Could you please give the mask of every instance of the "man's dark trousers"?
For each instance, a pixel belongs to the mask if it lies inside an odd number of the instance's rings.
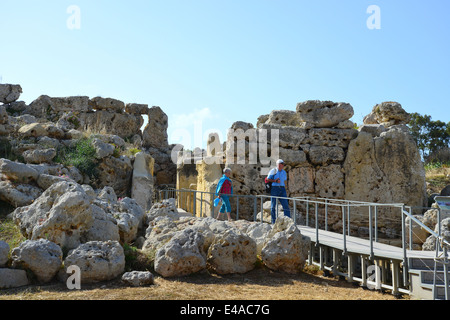
[[[287,197],[287,195],[285,187],[281,186],[272,186],[271,191],[271,196],[278,197]],[[271,212],[272,224],[274,224],[276,220],[277,216],[276,217],[277,198],[271,198]],[[290,213],[289,204],[287,199],[278,199],[282,206],[284,211],[284,215],[288,217],[290,217]]]

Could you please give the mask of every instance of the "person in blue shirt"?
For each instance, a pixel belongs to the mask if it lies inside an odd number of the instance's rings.
[[[267,180],[268,182],[272,182],[271,195],[272,196],[271,201],[271,213],[272,223],[274,224],[277,218],[276,214],[277,198],[273,197],[287,197],[285,185],[285,181],[287,180],[287,174],[284,168],[285,164],[283,160],[277,160],[277,167],[272,169],[269,173]],[[287,199],[278,199],[282,205],[284,212],[284,216],[290,217],[290,213],[289,204]]]

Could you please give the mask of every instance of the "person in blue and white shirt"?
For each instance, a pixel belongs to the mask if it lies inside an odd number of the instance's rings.
[[[276,214],[277,198],[273,197],[287,197],[285,185],[285,181],[287,180],[287,174],[284,168],[285,165],[283,160],[277,160],[277,167],[272,169],[269,173],[267,180],[268,182],[272,182],[271,195],[272,196],[271,201],[271,213],[272,223],[274,224],[277,218]],[[287,199],[278,199],[279,200],[283,208],[285,216],[290,217],[290,213],[289,204]]]

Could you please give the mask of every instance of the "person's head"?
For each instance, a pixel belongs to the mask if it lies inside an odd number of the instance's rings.
[[[276,162],[277,166],[278,171],[279,170],[283,170],[285,165],[284,161],[280,159]]]
[[[229,168],[225,168],[223,171],[224,175],[228,177],[230,177],[231,173],[231,169]]]

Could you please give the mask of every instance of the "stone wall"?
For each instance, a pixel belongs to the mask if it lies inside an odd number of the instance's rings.
[[[383,203],[402,203],[413,206],[422,206],[426,205],[425,173],[417,147],[405,124],[410,120],[400,104],[392,102],[380,104],[374,107],[375,116],[365,117],[371,119],[370,124],[364,124],[359,129],[349,120],[353,115],[353,109],[350,104],[325,101],[307,101],[298,104],[296,110],[274,110],[270,114],[258,117],[257,129],[266,129],[269,135],[266,139],[268,148],[267,156],[271,159],[273,168],[277,157],[283,159],[287,163],[286,170],[288,174],[287,189],[288,196],[293,197],[305,196],[336,199],[342,199]],[[250,163],[252,145],[249,136],[244,137],[246,141],[245,156],[237,154],[236,143],[241,137],[231,134],[227,141],[227,166],[233,170],[232,176],[235,192],[242,194],[264,194],[264,179],[267,166],[262,166],[261,161],[267,159],[259,154],[255,165]],[[401,228],[400,211],[380,210],[378,214],[380,220],[379,225],[384,234],[397,234]],[[352,234],[361,234],[368,226],[368,209],[355,209],[351,208]],[[342,212],[338,207],[329,209],[328,223],[331,230],[342,231]],[[242,200],[240,204],[240,217],[253,218],[253,202]],[[279,154],[275,155],[270,134],[275,128],[279,133]],[[237,122],[232,125],[233,132],[240,128],[245,132],[255,127],[249,123]],[[324,208],[319,208],[319,224],[324,225]],[[305,207],[298,204],[297,209],[305,218]],[[264,141],[263,131],[257,131],[259,141]],[[313,221],[313,211],[309,219]]]
[[[59,177],[62,176],[75,179],[76,183],[86,183],[97,189],[101,189],[106,186],[112,187],[119,197],[135,196],[147,211],[152,206],[154,185],[167,184],[175,185],[176,165],[171,161],[170,156],[172,146],[168,145],[167,136],[168,118],[159,106],[150,108],[145,104],[127,103],[111,98],[79,96],[67,97],[50,97],[43,94],[29,104],[19,100],[22,89],[20,85],[0,84],[0,157],[38,166],[39,172]],[[63,149],[74,145],[82,138],[91,138],[95,149],[96,177],[87,176],[72,166],[67,167],[58,162]],[[42,188],[34,183],[16,186],[8,179],[3,178],[0,183],[6,187],[0,192],[0,201],[5,201],[15,207],[25,204],[42,192]],[[148,115],[149,124],[141,131],[144,121],[143,115]]]

